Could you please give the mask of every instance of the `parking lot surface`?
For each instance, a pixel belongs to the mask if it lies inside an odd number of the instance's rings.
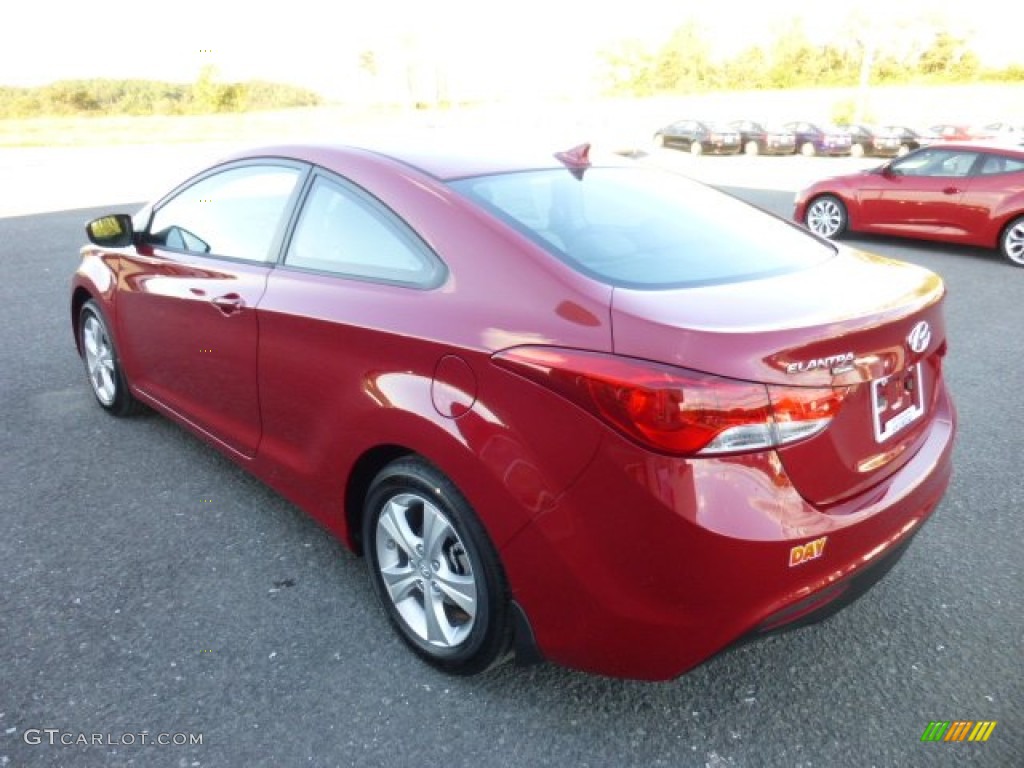
[[[1024,754],[1022,545],[1024,385],[1024,272],[981,250],[860,237],[849,244],[928,266],[948,281],[948,377],[961,417],[954,478],[947,497],[894,571],[863,599],[821,624],[727,652],[675,682],[650,684],[593,677],[547,665],[500,668],[475,679],[448,678],[417,661],[393,635],[374,599],[363,563],[296,509],[172,423],[152,414],[129,420],[110,419],[93,401],[70,335],[66,293],[86,219],[137,195],[136,190],[102,189],[88,203],[104,206],[0,218],[0,365],[0,648],[0,766],[635,766],[1014,766]],[[844,172],[850,162],[799,158],[666,158],[660,161],[687,167],[739,196],[780,215],[790,214],[793,190],[806,173]],[[921,735],[932,720],[997,721],[986,743],[921,743]]]

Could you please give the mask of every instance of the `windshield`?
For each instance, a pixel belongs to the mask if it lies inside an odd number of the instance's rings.
[[[589,168],[579,178],[564,169],[524,172],[467,178],[450,182],[451,186],[520,231],[581,272],[610,285],[654,289],[743,281],[803,269],[823,262],[836,254],[834,248],[791,224],[718,191],[671,172],[634,168]]]

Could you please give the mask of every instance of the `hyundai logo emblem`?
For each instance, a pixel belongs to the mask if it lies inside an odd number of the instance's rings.
[[[931,339],[931,330],[927,321],[919,321],[913,328],[907,338],[907,342],[910,349],[915,353],[921,353],[927,349]]]

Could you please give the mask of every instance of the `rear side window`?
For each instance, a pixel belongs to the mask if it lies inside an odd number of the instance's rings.
[[[1008,156],[989,154],[985,156],[979,171],[979,175],[990,175],[1019,172],[1024,170],[1024,160]]]
[[[359,278],[433,288],[444,276],[443,267],[432,253],[397,216],[363,191],[351,185],[317,176],[303,206],[285,257],[285,264],[293,267]]]
[[[450,185],[523,233],[578,270],[605,283],[626,287],[656,289],[748,280],[803,269],[835,256],[835,249],[794,226],[723,193],[669,172],[632,168],[590,168],[579,179],[564,169],[516,173],[460,179]]]
[[[301,172],[294,167],[259,165],[247,165],[218,172],[203,178],[181,191],[157,209],[150,224],[148,238],[150,242],[175,250],[257,261],[269,261],[277,257],[271,249]]]

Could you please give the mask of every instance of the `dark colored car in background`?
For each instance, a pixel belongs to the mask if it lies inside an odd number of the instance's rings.
[[[893,565],[938,504],[950,480],[955,413],[942,373],[946,342],[943,281],[930,271],[836,245],[677,173],[638,166],[619,158],[591,163],[587,145],[552,154],[405,148],[398,152],[334,146],[290,146],[243,151],[197,174],[133,216],[113,214],[91,221],[69,296],[69,323],[96,401],[113,416],[129,415],[143,403],[170,418],[283,494],[366,558],[371,584],[396,633],[421,658],[449,673],[474,674],[516,653],[604,674],[649,679],[675,678],[734,642],[829,615],[858,596]],[[321,615],[324,632],[344,643],[348,616]]]
[[[998,249],[1011,264],[1024,267],[1024,149],[981,144],[944,142],[925,147],[871,170],[819,181],[798,194],[794,217],[814,232],[830,239],[848,232],[861,232],[948,242]]]
[[[728,123],[730,127],[739,132],[743,151],[748,155],[766,154],[777,155],[795,154],[796,150],[796,137],[792,132],[784,129],[772,127],[755,121],[745,120],[738,120]]]
[[[654,136],[655,142],[661,146],[686,150],[695,155],[706,154],[737,154],[743,151],[739,132],[727,125],[697,120],[680,120],[658,130]]]
[[[851,154],[852,139],[849,133],[834,126],[822,125],[804,121],[793,121],[782,126],[795,134],[798,151],[805,156],[823,155],[838,156],[847,156]]]
[[[869,156],[878,157],[894,157],[900,154],[901,141],[898,135],[885,129],[863,124],[850,124],[839,126],[844,130],[850,133],[852,142],[851,147],[851,155],[855,157]]]
[[[906,126],[891,125],[883,127],[883,131],[897,136],[900,141],[900,148],[896,155],[902,156],[909,152],[934,143],[941,140],[941,136],[931,131],[913,129]]]

